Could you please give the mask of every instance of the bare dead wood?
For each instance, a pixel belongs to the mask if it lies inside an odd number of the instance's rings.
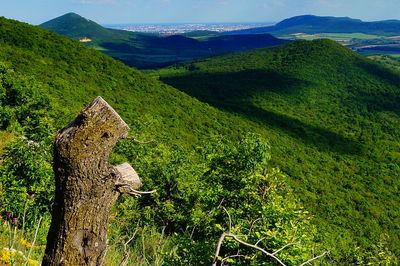
[[[212,266],[217,266],[218,262],[220,261],[221,266],[224,264],[224,261],[230,258],[246,257],[240,254],[233,255],[223,258],[220,257],[219,254],[221,250],[221,247],[226,237],[227,238],[232,238],[238,243],[254,249],[260,251],[267,256],[273,259],[281,265],[286,266],[284,262],[276,256],[279,253],[288,247],[295,245],[299,245],[299,243],[292,242],[285,245],[277,250],[273,252],[269,252],[262,248],[257,245],[262,241],[268,237],[261,238],[255,244],[251,244],[239,238],[246,236],[236,235],[231,233],[232,226],[232,222],[231,215],[225,207],[222,208],[228,216],[229,220],[229,233],[222,233],[217,243],[216,250],[214,256],[213,263],[212,261]],[[307,264],[326,255],[329,251],[324,251],[321,255],[313,257],[306,261],[300,264],[300,266],[303,266]],[[247,236],[250,234],[252,229],[254,225],[259,219],[257,219],[252,223]]]
[[[237,242],[244,245],[260,251],[266,255],[272,258],[281,265],[285,265],[280,259],[275,256],[276,255],[265,250],[260,247],[249,243],[242,240],[236,235],[228,233],[223,233],[220,238],[217,244],[217,248],[215,253],[214,260],[212,265],[215,266],[217,265],[219,254],[221,247],[222,244],[225,238],[230,237],[228,238],[232,238]]]
[[[311,264],[309,263],[324,256],[329,253],[328,251],[324,251],[321,255],[316,256],[306,261],[299,265],[300,266],[306,265],[307,264]]]
[[[128,265],[129,262],[129,258],[131,254],[130,253],[128,250],[127,246],[135,237],[138,230],[136,229],[131,238],[129,239],[124,243],[123,242],[124,252],[124,256],[120,264],[120,266],[124,266]]]
[[[108,103],[100,97],[98,97],[89,105],[65,128],[58,132],[55,138],[54,147],[54,158],[53,167],[56,179],[56,194],[52,214],[52,221],[48,235],[45,254],[42,265],[103,265],[107,244],[107,233],[109,217],[111,209],[119,195],[124,193],[122,187],[127,190],[138,189],[141,185],[140,180],[134,169],[127,164],[115,167],[108,163],[109,155],[116,143],[120,140],[128,136],[129,127]]]

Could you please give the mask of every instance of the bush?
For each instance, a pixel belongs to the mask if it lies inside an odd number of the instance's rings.
[[[245,235],[244,240],[253,244],[261,239],[259,246],[270,251],[276,250],[293,241],[297,244],[286,248],[279,256],[287,264],[298,264],[312,257],[312,251],[319,248],[315,236],[316,230],[312,223],[312,216],[304,210],[284,182],[287,177],[281,171],[268,167],[268,161],[270,157],[268,142],[255,135],[250,135],[233,144],[225,139],[214,140],[216,144],[209,144],[197,149],[198,158],[176,147],[168,149],[162,145],[144,148],[128,143],[121,143],[115,150],[120,153],[124,151],[128,158],[135,161],[146,189],[157,189],[157,193],[143,197],[134,203],[129,199],[124,199],[117,205],[119,224],[129,225],[140,219],[145,223],[165,228],[166,237],[175,244],[175,248],[165,253],[165,261],[170,265],[197,264],[207,264],[211,262],[217,241],[223,232],[229,232],[239,235]],[[239,253],[244,256],[230,262],[241,264],[258,264],[269,263],[269,259],[255,251],[228,240],[223,243],[220,256],[225,257]]]

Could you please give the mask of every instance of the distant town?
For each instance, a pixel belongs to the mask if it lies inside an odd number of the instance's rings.
[[[271,26],[276,23],[180,23],[174,24],[168,23],[170,24],[122,24],[102,25],[108,28],[125,30],[129,31],[151,33],[155,34],[166,35],[181,34],[194,31],[209,31],[222,32],[238,30],[247,29],[257,27]]]

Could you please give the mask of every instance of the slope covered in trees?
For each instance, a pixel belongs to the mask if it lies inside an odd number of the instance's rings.
[[[248,235],[245,240],[254,243],[268,235],[268,241],[259,241],[259,246],[273,252],[292,241],[297,243],[279,253],[284,262],[297,264],[313,256],[313,252],[318,244],[310,216],[284,184],[286,176],[269,164],[269,146],[264,138],[248,134],[257,131],[257,125],[203,103],[167,85],[75,41],[43,29],[14,21],[0,18],[0,108],[1,135],[12,135],[2,151],[0,167],[0,207],[5,219],[0,231],[2,247],[8,247],[7,241],[17,243],[14,247],[29,257],[30,247],[24,249],[18,243],[34,238],[37,222],[42,221],[35,244],[43,247],[50,218],[48,212],[53,201],[54,183],[51,153],[52,139],[56,130],[65,126],[81,109],[98,95],[102,95],[131,127],[131,136],[140,140],[156,140],[150,145],[141,145],[129,140],[121,141],[109,160],[116,165],[128,161],[137,170],[146,189],[156,189],[157,193],[138,199],[120,198],[113,214],[114,223],[110,227],[110,247],[107,265],[119,265],[127,251],[122,244],[135,232],[136,238],[130,242],[128,249],[131,255],[131,262],[142,263],[192,264],[202,262],[211,263],[216,243],[223,232]],[[237,246],[226,240],[219,255],[224,257],[241,252],[243,256],[237,258],[237,263],[258,263],[271,261],[249,248]],[[27,235],[11,233],[18,227]],[[6,257],[1,257],[2,263],[13,263]],[[35,258],[39,260],[40,252],[35,249]]]
[[[41,24],[40,26],[63,35],[76,39],[80,39],[86,37],[91,39],[96,42],[100,40],[127,39],[131,37],[135,36],[135,33],[126,31],[110,29],[105,28],[93,21],[89,20],[74,13],[68,13],[64,15],[51,20]]]
[[[37,194],[29,203],[26,224],[31,226],[39,215],[45,215],[52,202],[51,142],[54,132],[64,126],[88,103],[101,94],[131,127],[131,137],[146,140],[155,139],[154,143],[143,146],[127,140],[121,142],[109,160],[115,164],[129,161],[139,173],[146,189],[158,189],[156,194],[139,199],[125,198],[119,200],[114,216],[116,223],[111,227],[110,242],[120,246],[121,239],[136,232],[137,236],[130,246],[139,250],[136,260],[145,263],[161,261],[174,265],[203,262],[210,264],[218,237],[225,231],[245,236],[247,242],[255,243],[267,236],[258,245],[272,252],[291,242],[297,243],[278,255],[288,264],[298,264],[321,252],[321,246],[331,251],[330,262],[345,263],[380,262],[388,258],[393,261],[393,254],[387,248],[395,251],[398,216],[396,190],[398,185],[397,136],[397,75],[329,41],[297,42],[286,46],[212,58],[173,69],[163,70],[164,80],[210,104],[205,104],[161,82],[74,41],[40,28],[0,18],[0,108],[1,128],[16,139],[4,149],[0,169],[1,191],[0,195],[1,211],[22,215],[27,192]],[[273,263],[262,255],[231,241],[225,241],[220,255],[224,257],[239,253],[243,255],[230,263],[247,264]],[[301,198],[310,212],[306,212],[297,198]],[[258,137],[248,133],[257,132]]]
[[[178,65],[158,72],[163,81],[219,109],[240,115],[242,119],[255,122],[263,129],[271,142],[274,163],[282,168],[291,178],[290,183],[307,208],[315,214],[318,226],[332,246],[340,247],[343,254],[350,255],[351,245],[358,244],[368,248],[387,233],[392,244],[392,249],[399,251],[398,227],[399,213],[397,206],[399,202],[398,189],[399,185],[400,163],[398,144],[400,139],[399,130],[399,92],[399,75],[329,40],[299,41],[278,47],[254,50],[237,54],[224,55]]]
[[[211,32],[202,32],[192,33],[192,36],[177,35],[164,37],[156,35],[118,30],[105,28],[94,22],[73,13],[69,13],[60,17],[51,20],[40,25],[42,27],[63,35],[76,39],[88,38],[91,40],[84,43],[95,48],[125,63],[130,66],[145,68],[170,65],[175,62],[229,52],[242,51],[285,43],[287,41],[278,39],[268,34],[220,36],[216,34],[209,35],[208,38],[196,39],[188,38],[198,36],[196,34],[207,35]]]

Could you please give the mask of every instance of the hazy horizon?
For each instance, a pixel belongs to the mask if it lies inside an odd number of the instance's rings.
[[[366,21],[373,21],[395,19],[400,19],[400,6],[397,0],[355,0],[351,1],[343,0],[56,0],[43,0],[39,1],[28,0],[3,2],[0,15],[9,18],[37,25],[67,13],[73,12],[103,25],[120,24],[150,24],[173,23],[266,23],[277,22],[290,17],[308,14],[324,16],[349,17]]]

